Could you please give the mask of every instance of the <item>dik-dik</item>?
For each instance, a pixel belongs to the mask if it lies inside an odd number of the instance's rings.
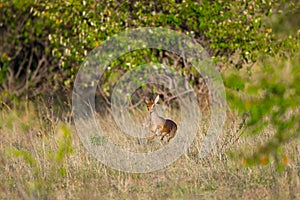
[[[173,121],[169,119],[166,119],[160,116],[157,112],[155,107],[157,103],[159,100],[159,95],[155,98],[154,102],[151,98],[148,102],[148,100],[145,101],[147,105],[148,110],[150,113],[150,122],[149,131],[152,133],[154,133],[154,135],[148,137],[148,141],[150,142],[151,141],[156,137],[154,136],[162,136],[161,139],[162,144],[165,136],[167,136],[167,142],[168,142],[174,137],[177,130],[177,124]]]

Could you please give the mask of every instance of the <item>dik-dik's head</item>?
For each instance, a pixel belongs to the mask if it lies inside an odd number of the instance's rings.
[[[153,111],[155,107],[155,106],[159,100],[159,95],[156,95],[158,96],[154,99],[156,100],[149,99],[151,100],[146,100],[145,103],[146,101],[147,108],[150,113],[153,112]]]

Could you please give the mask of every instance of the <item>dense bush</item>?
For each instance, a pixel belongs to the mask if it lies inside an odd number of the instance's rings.
[[[0,50],[0,74],[1,96],[10,98],[13,95],[20,97],[30,91],[34,94],[38,91],[31,90],[43,82],[51,82],[52,76],[48,76],[55,67],[55,59],[51,54],[51,48],[52,48],[47,39],[48,33],[46,30],[47,26],[42,20],[32,15],[32,9],[33,1],[8,1],[4,3],[1,3],[0,10],[1,13],[0,18],[1,23],[0,26],[1,36],[0,40],[1,45]]]
[[[35,95],[46,87],[52,90],[63,89],[70,89],[78,69],[83,60],[90,51],[111,36],[127,29],[150,26],[154,27],[161,26],[170,28],[194,37],[201,43],[221,67],[227,63],[234,67],[251,66],[260,54],[265,53],[269,55],[284,54],[287,50],[291,52],[298,48],[296,40],[299,35],[293,34],[288,37],[277,37],[273,31],[268,19],[285,4],[274,0],[266,1],[203,1],[199,2],[187,1],[147,1],[143,2],[137,1],[94,1],[90,0],[78,1],[45,1],[32,0],[18,1],[14,0],[1,3],[0,28],[2,37],[1,42],[0,74],[1,96],[12,96]],[[144,53],[135,52],[125,60],[132,63],[132,67],[155,58],[151,52],[151,59],[144,56],[138,56]],[[116,64],[114,72],[125,71],[131,67]],[[161,56],[172,60],[168,53]],[[112,84],[108,84],[106,90],[109,91]]]
[[[300,115],[299,111],[300,93],[300,87],[299,83],[300,77],[300,59],[299,55],[292,58],[285,58],[283,59],[278,57],[266,59],[260,63],[255,65],[251,72],[245,70],[238,73],[233,71],[224,74],[225,84],[227,87],[227,98],[233,108],[241,114],[247,113],[249,117],[246,121],[247,133],[251,135],[263,134],[264,130],[272,131],[272,136],[254,152],[244,152],[240,154],[244,159],[244,163],[251,164],[262,162],[267,163],[272,156],[277,163],[280,170],[286,162],[285,154],[282,150],[282,145],[287,143],[294,139],[298,138],[300,133]]]

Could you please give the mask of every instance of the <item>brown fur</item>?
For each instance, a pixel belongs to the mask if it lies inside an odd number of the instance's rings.
[[[161,140],[162,142],[164,138],[167,134],[167,142],[168,142],[174,137],[177,130],[177,126],[175,122],[171,120],[168,119],[167,118],[163,128],[161,132],[162,138],[161,136]]]
[[[149,125],[150,132],[154,132],[154,135],[148,137],[148,141],[152,141],[155,137],[156,135],[158,136],[162,136],[161,138],[161,142],[163,142],[164,137],[167,136],[167,142],[171,141],[169,140],[173,138],[174,138],[177,130],[177,126],[175,122],[169,119],[165,119],[158,115],[158,114],[156,111],[155,106],[159,99],[159,95],[155,100],[156,101],[152,100],[146,101],[147,107],[150,113],[150,127]],[[158,131],[158,135],[157,133]]]

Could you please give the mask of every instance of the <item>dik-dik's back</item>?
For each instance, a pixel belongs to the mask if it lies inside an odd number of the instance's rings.
[[[159,116],[156,110],[155,106],[159,100],[159,94],[154,101],[152,100],[146,101],[147,106],[148,110],[150,113],[150,127],[149,125],[150,132],[154,133],[155,134],[149,137],[148,136],[148,141],[154,140],[155,136],[162,136],[161,138],[161,142],[163,142],[164,137],[167,136],[167,142],[169,142],[175,135],[177,130],[177,126],[175,122],[169,119],[164,119],[163,117]]]

